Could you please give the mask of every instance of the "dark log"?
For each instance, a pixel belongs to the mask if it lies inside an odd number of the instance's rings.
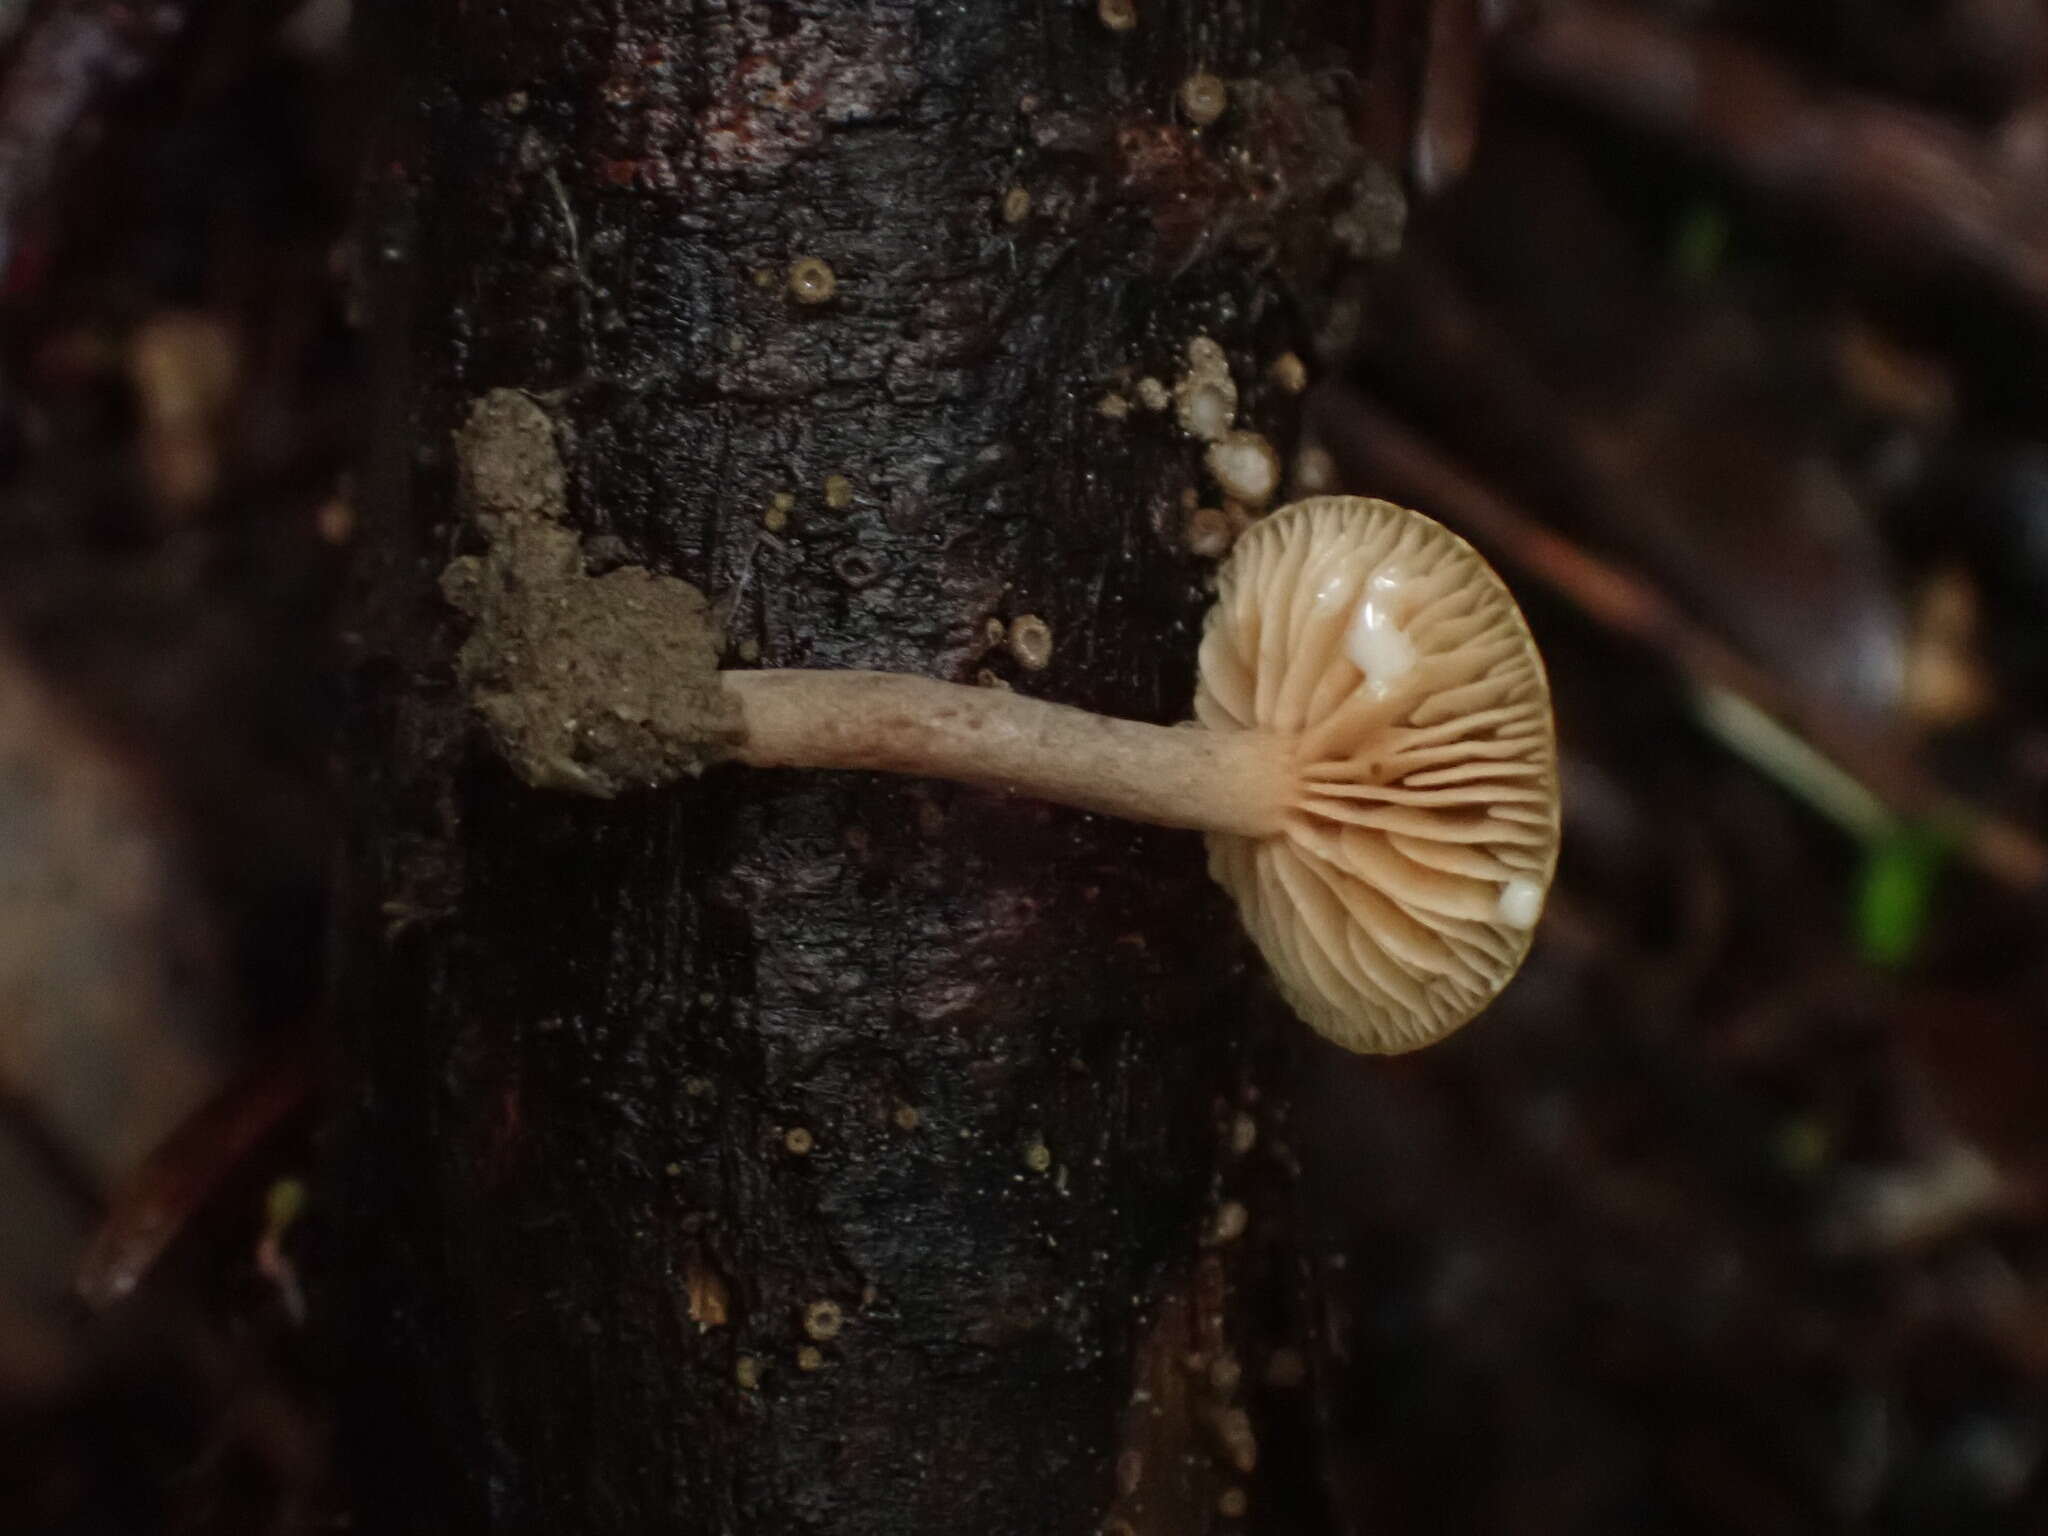
[[[362,7],[361,54],[390,110],[371,162],[360,242],[376,402],[360,498],[361,580],[344,641],[352,725],[336,1004],[353,1083],[333,1137],[332,1317],[358,1530],[393,1532],[1191,1533],[1325,1529],[1300,1362],[1316,1355],[1280,1091],[1290,1059],[1334,1062],[1276,1003],[1195,838],[926,781],[714,767],[700,779],[598,800],[523,784],[476,726],[454,659],[467,633],[440,580],[482,541],[459,491],[457,430],[491,390],[521,390],[543,413],[589,576],[637,568],[711,593],[731,665],[889,668],[1006,687],[1145,721],[1185,717],[1209,564],[1187,548],[1188,509],[1214,499],[1196,442],[1141,402],[1140,378],[1174,382],[1198,334],[1228,349],[1244,426],[1291,450],[1299,404],[1268,367],[1342,339],[1328,314],[1342,267],[1398,243],[1400,196],[1352,138],[1373,7],[1152,1],[1050,6],[1019,1],[674,5],[661,0],[383,0]],[[1175,99],[1197,69],[1230,81],[1228,112],[1198,132]],[[1011,645],[1008,625],[1030,615],[1050,626],[1051,660]]]

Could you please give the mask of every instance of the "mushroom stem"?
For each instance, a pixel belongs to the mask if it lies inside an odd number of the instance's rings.
[[[1296,782],[1294,741],[1278,734],[1166,727],[1112,718],[1003,691],[884,672],[773,670],[721,673],[721,681],[741,702],[746,733],[737,757],[752,766],[853,769],[946,778],[1159,825],[1263,838],[1279,831]]]

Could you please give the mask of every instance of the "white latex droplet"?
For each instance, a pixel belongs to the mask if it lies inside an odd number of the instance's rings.
[[[1368,595],[1361,603],[1346,638],[1346,655],[1362,674],[1369,689],[1377,697],[1386,696],[1392,686],[1414,669],[1418,658],[1412,639],[1396,624],[1391,605],[1403,582],[1399,572],[1390,569],[1373,575],[1368,585]]]
[[[1535,881],[1515,876],[1503,884],[1497,903],[1497,913],[1500,920],[1513,927],[1526,929],[1533,926],[1539,918],[1543,903],[1543,890]]]

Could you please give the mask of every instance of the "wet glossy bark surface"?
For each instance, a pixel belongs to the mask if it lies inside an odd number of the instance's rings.
[[[1194,838],[924,781],[722,768],[686,785],[597,803],[522,786],[471,727],[451,661],[464,631],[436,582],[477,540],[458,514],[451,437],[472,401],[496,387],[528,391],[552,420],[589,569],[637,565],[695,582],[722,604],[728,665],[884,668],[1000,684],[1104,712],[1167,723],[1186,716],[1208,564],[1185,547],[1186,491],[1213,503],[1198,444],[1134,400],[1141,375],[1173,383],[1199,333],[1229,350],[1243,426],[1292,449],[1295,402],[1264,373],[1274,357],[1343,338],[1337,271],[1398,237],[1398,207],[1348,134],[1368,24],[1307,5],[1144,6],[1134,32],[1106,29],[1093,6],[750,4],[688,14],[650,0],[387,1],[366,8],[362,49],[391,111],[371,166],[360,251],[380,413],[359,496],[365,557],[347,644],[352,715],[339,1007],[354,1077],[334,1141],[347,1281],[333,1300],[362,1530],[1080,1533],[1319,1528],[1319,1502],[1287,1349],[1307,1349],[1274,1064],[1307,1042],[1276,1005]],[[1231,111],[1199,134],[1178,115],[1173,92],[1199,66],[1233,82]],[[1030,614],[1051,628],[1051,663],[1031,671],[1008,648],[1008,625]],[[832,269],[830,297],[804,303],[789,269],[809,257]],[[1229,1488],[1247,1489],[1248,1521],[1217,1513]]]

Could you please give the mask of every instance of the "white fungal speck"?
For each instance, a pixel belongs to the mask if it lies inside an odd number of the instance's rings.
[[[1269,502],[1279,485],[1282,470],[1277,454],[1264,436],[1254,432],[1236,431],[1227,434],[1208,449],[1204,459],[1211,473],[1227,495],[1255,508]]]
[[[1293,493],[1302,496],[1327,493],[1337,484],[1337,469],[1333,458],[1327,450],[1314,443],[1305,443],[1297,454],[1293,471]]]
[[[1053,652],[1053,634],[1047,622],[1036,615],[1024,614],[1013,620],[1008,631],[1008,645],[1013,657],[1028,670],[1039,671],[1048,666]]]
[[[1228,89],[1226,83],[1215,75],[1205,72],[1198,72],[1187,77],[1180,86],[1178,96],[1183,112],[1196,127],[1206,126],[1220,117],[1228,105]]]
[[[1307,368],[1298,354],[1290,351],[1275,358],[1267,370],[1271,381],[1288,394],[1297,395],[1306,390],[1309,380]]]
[[[1525,929],[1533,927],[1539,917],[1543,903],[1543,890],[1536,882],[1523,877],[1512,877],[1503,884],[1497,903],[1497,915],[1502,922],[1514,928]]]
[[[1234,395],[1222,386],[1212,381],[1203,380],[1185,386],[1181,394],[1180,424],[1192,435],[1211,442],[1227,434],[1235,411]]]
[[[1222,439],[1229,431],[1237,413],[1238,395],[1223,348],[1208,336],[1193,337],[1185,348],[1189,366],[1172,391],[1179,425],[1192,436],[1212,442]]]
[[[805,256],[794,261],[788,269],[787,284],[790,294],[797,302],[808,305],[822,304],[830,300],[836,292],[836,275],[828,263],[814,256]]]
[[[1412,639],[1398,625],[1391,605],[1404,580],[1398,571],[1391,569],[1374,574],[1346,637],[1346,655],[1359,670],[1374,697],[1385,697],[1393,686],[1413,670],[1418,658]]]
[[[1187,544],[1191,553],[1203,558],[1216,559],[1227,553],[1235,540],[1236,532],[1229,517],[1222,509],[1213,507],[1197,507],[1187,515],[1186,532]]]

